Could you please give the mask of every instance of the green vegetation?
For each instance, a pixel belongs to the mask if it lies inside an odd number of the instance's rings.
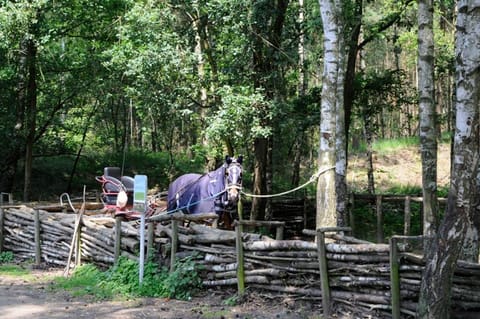
[[[383,139],[376,141],[373,145],[373,150],[379,154],[388,154],[402,148],[415,147],[419,147],[419,140],[416,136],[414,137],[406,137],[394,139]]]
[[[0,276],[24,277],[29,275],[30,271],[18,265],[10,264],[0,264]]]
[[[125,162],[123,159],[123,154],[113,154],[108,152],[86,155],[80,158],[77,165],[77,169],[72,181],[72,193],[81,193],[84,184],[88,190],[101,190],[101,185],[95,180],[95,176],[103,175],[104,166],[113,166],[124,167],[124,174],[132,177],[136,174],[144,174],[148,176],[148,181],[149,187],[157,187],[162,190],[166,190],[173,176],[176,176],[186,172],[203,172],[203,158],[199,156],[190,158],[186,155],[176,157],[175,161],[171,163],[167,153],[163,152],[151,152],[136,150],[132,150],[125,153]],[[39,200],[50,200],[67,191],[66,186],[70,180],[71,168],[75,159],[71,156],[62,155],[53,157],[40,157],[35,160],[34,179],[32,185],[32,189]],[[19,177],[18,189],[14,194],[14,198],[21,198],[22,179]]]
[[[198,266],[194,263],[193,258],[186,258],[177,262],[175,271],[170,273],[166,268],[159,269],[158,265],[150,261],[145,264],[143,281],[140,285],[139,278],[139,267],[138,262],[125,258],[120,258],[118,264],[103,272],[93,265],[89,264],[83,265],[77,268],[70,278],[59,277],[55,279],[55,284],[51,289],[62,289],[69,290],[75,296],[90,296],[96,299],[126,299],[141,296],[174,298],[177,299],[187,300],[201,287],[201,281],[198,272]]]
[[[9,251],[5,251],[0,253],[0,264],[9,263],[13,261],[14,257],[13,252]]]

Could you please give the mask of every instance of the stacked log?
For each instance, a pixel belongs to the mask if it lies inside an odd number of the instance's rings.
[[[478,313],[480,310],[480,264],[467,262],[463,261],[459,261],[453,277],[452,294],[452,311],[475,311]],[[411,253],[402,253],[402,262],[400,267],[401,307],[402,312],[414,316],[417,305],[420,289],[422,273],[425,266],[425,262],[421,256]]]
[[[389,245],[372,243],[333,233],[324,233],[328,240],[324,247],[332,312],[340,317],[344,314],[356,318],[389,318],[392,311]],[[317,244],[312,236],[309,240],[277,240],[256,233],[242,232],[241,237],[244,256],[245,287],[282,295],[292,299],[307,299],[319,304],[323,301],[322,284],[319,268],[319,257]],[[169,218],[177,220],[182,216],[173,215],[152,218],[155,248],[160,252],[159,259],[167,265],[171,250],[176,252],[176,258],[195,255],[197,264],[201,266],[201,276],[205,287],[234,287],[238,284],[237,268],[236,232],[216,229],[191,221],[188,226],[178,226],[178,249],[171,249],[174,235]],[[64,267],[68,261],[77,215],[67,213],[50,213],[39,209],[40,239],[41,260]],[[81,232],[82,261],[106,267],[113,264],[115,256],[115,219],[108,216],[83,216]],[[35,257],[35,210],[26,206],[3,208],[3,248],[12,251],[17,258],[31,260]],[[400,311],[403,318],[414,318],[418,299],[422,274],[425,263],[422,257],[400,250]],[[453,280],[453,308],[463,310],[478,310],[480,303],[480,265],[463,262],[459,262]],[[136,259],[139,252],[139,223],[134,221],[121,222],[121,255]]]
[[[70,250],[74,230],[76,215],[67,213],[50,213],[44,210],[39,210],[40,228],[40,248],[42,260],[58,266],[66,266]],[[114,260],[114,219],[106,216],[96,216],[84,216],[81,231],[81,244],[82,260],[105,267],[111,266]],[[3,222],[4,228],[3,248],[13,252],[17,258],[25,260],[33,260],[35,256],[35,236],[34,209],[24,206],[4,209],[4,218]],[[121,245],[122,255],[135,259],[139,248],[138,231],[132,223],[122,223],[122,234]]]

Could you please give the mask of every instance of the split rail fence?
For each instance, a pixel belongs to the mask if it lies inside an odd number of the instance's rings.
[[[194,256],[196,263],[203,265],[201,274],[204,286],[211,287],[229,286],[238,289],[239,294],[243,294],[246,289],[266,291],[295,299],[310,300],[320,305],[324,314],[350,315],[356,318],[410,318],[415,316],[424,262],[421,256],[408,251],[412,241],[421,241],[421,237],[392,237],[389,244],[375,244],[348,236],[349,228],[325,228],[304,231],[305,240],[282,240],[284,222],[259,222],[245,221],[237,222],[235,231],[220,230],[200,224],[198,219],[215,219],[215,214],[195,216],[176,213],[171,215],[158,215],[148,219],[146,242],[147,256],[153,252],[163,264],[175,268],[175,259],[184,256]],[[97,216],[82,215],[82,208],[78,214],[60,213],[50,213],[42,209],[23,206],[2,206],[0,210],[0,251],[12,251],[16,257],[40,263],[44,262],[67,267],[84,261],[106,267],[111,266],[121,256],[138,259],[140,243],[139,223],[134,221],[127,222],[107,216]],[[453,307],[457,310],[480,310],[480,265],[459,261],[453,280]],[[258,234],[251,231],[256,227],[271,227],[274,235],[268,236]],[[189,226],[183,226],[185,221],[189,222]]]

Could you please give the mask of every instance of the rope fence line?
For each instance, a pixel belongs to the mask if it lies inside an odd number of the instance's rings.
[[[301,185],[293,189],[279,193],[275,194],[263,195],[258,195],[242,192],[240,193],[248,197],[257,198],[270,198],[284,196],[291,193],[295,192],[303,188],[316,181],[319,177],[319,176],[332,169],[335,169],[335,166],[331,166],[323,169],[312,175],[308,181]],[[209,200],[218,196],[222,194],[227,191],[228,187],[226,189],[218,193],[208,197],[200,199],[200,200],[182,207],[178,207],[174,209],[164,212],[161,214],[171,214],[184,209],[188,209],[190,207],[198,204],[204,201]],[[238,186],[234,186],[238,188]]]
[[[267,195],[268,194],[262,195],[258,195],[246,193],[242,191],[240,192],[244,195],[248,197],[257,198],[270,198],[284,196],[291,193],[295,192],[303,188],[317,180],[319,176],[330,170],[335,168],[335,166],[332,166],[319,171],[311,176],[309,180],[305,183],[293,189],[279,193],[275,194],[271,194]]]

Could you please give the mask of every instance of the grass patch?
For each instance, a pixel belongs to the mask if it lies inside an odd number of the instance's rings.
[[[377,140],[373,145],[373,150],[379,154],[388,154],[399,149],[412,147],[416,147],[419,145],[419,141],[418,137],[403,137],[405,138],[391,139],[385,139]]]
[[[193,261],[193,257],[177,261],[176,270],[170,273],[166,268],[159,268],[158,265],[152,262],[146,262],[144,269],[144,275],[142,283],[139,282],[139,267],[138,262],[125,258],[120,258],[118,264],[105,271],[99,270],[96,266],[89,264],[83,265],[77,268],[69,278],[60,277],[56,278],[52,289],[63,289],[71,292],[73,296],[87,296],[91,297],[95,300],[108,300],[113,299],[124,300],[142,296],[145,297],[162,297],[175,299],[188,300],[201,286],[201,280],[197,272],[198,267]]]
[[[405,137],[394,139],[379,139],[373,142],[372,149],[373,147],[373,151],[380,155],[386,155],[399,150],[399,149],[406,148],[418,147],[420,145],[418,136],[411,137]],[[348,150],[353,154],[358,154],[366,152],[366,143],[362,141],[357,148]],[[440,144],[451,144],[451,139],[449,135],[443,135],[438,142]]]
[[[21,278],[30,279],[34,277],[30,275],[30,270],[24,268],[18,265],[14,264],[1,264],[0,267],[0,276],[23,277]]]

